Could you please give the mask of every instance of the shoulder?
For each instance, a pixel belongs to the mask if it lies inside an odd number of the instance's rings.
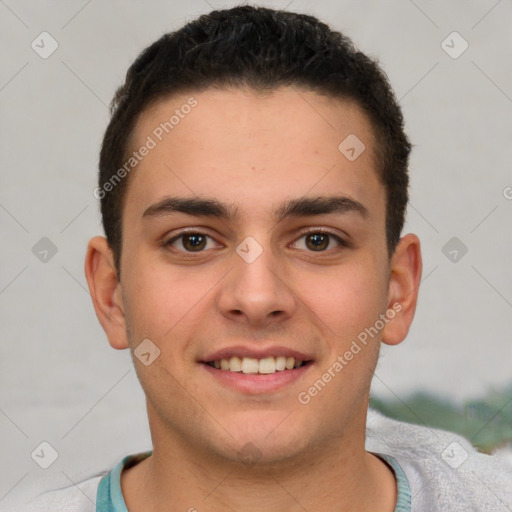
[[[96,499],[99,482],[104,475],[100,474],[73,485],[40,494],[29,502],[23,505],[20,512],[46,512],[50,511],[55,512],[95,512],[96,508]]]
[[[369,408],[367,423],[366,450],[374,452],[378,452],[390,455],[398,461],[409,481],[414,504],[420,510],[444,510],[457,511],[477,510],[510,511],[512,507],[512,467],[496,456],[479,453],[465,437],[447,431],[400,422],[387,417]],[[435,502],[437,508],[431,508]]]

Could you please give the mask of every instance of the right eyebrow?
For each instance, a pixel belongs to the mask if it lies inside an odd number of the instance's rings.
[[[190,198],[174,197],[167,197],[152,205],[145,210],[142,217],[154,217],[171,214],[175,212],[185,213],[189,215],[215,217],[227,220],[236,220],[237,216],[238,208],[234,206],[225,204],[220,202],[215,199]]]

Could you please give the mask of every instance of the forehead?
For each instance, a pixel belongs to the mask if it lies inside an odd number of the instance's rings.
[[[275,211],[275,206],[284,196],[293,198],[339,192],[357,201],[378,207],[384,201],[384,190],[378,178],[375,166],[377,160],[374,135],[369,120],[354,103],[287,86],[264,95],[249,90],[235,89],[210,89],[200,92],[182,93],[160,100],[142,113],[135,128],[131,142],[131,151],[140,151],[144,146],[151,147],[140,160],[131,175],[125,203],[141,215],[147,207],[168,195],[217,197],[221,201],[235,206],[240,214],[250,211],[254,214]]]

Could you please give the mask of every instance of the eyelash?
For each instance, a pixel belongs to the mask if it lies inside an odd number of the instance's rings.
[[[183,231],[163,243],[163,247],[169,248],[188,254],[204,253],[207,250],[194,251],[190,251],[173,248],[171,244],[187,235],[199,235],[204,236],[213,240],[213,237],[200,231],[189,230],[187,231]],[[322,229],[317,229],[304,232],[295,240],[298,240],[308,235],[316,234],[327,235],[335,240],[342,248],[346,248],[350,247],[349,243],[336,234],[328,230]],[[319,253],[324,253],[334,250],[328,248],[327,249],[318,251],[309,250],[306,252]]]

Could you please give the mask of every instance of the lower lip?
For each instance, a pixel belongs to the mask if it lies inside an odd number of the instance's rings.
[[[210,375],[223,385],[227,386],[248,394],[270,393],[279,390],[301,378],[304,374],[308,372],[313,363],[312,362],[292,370],[277,371],[271,374],[245,374],[242,372],[235,372],[215,368],[203,363],[200,364]]]

